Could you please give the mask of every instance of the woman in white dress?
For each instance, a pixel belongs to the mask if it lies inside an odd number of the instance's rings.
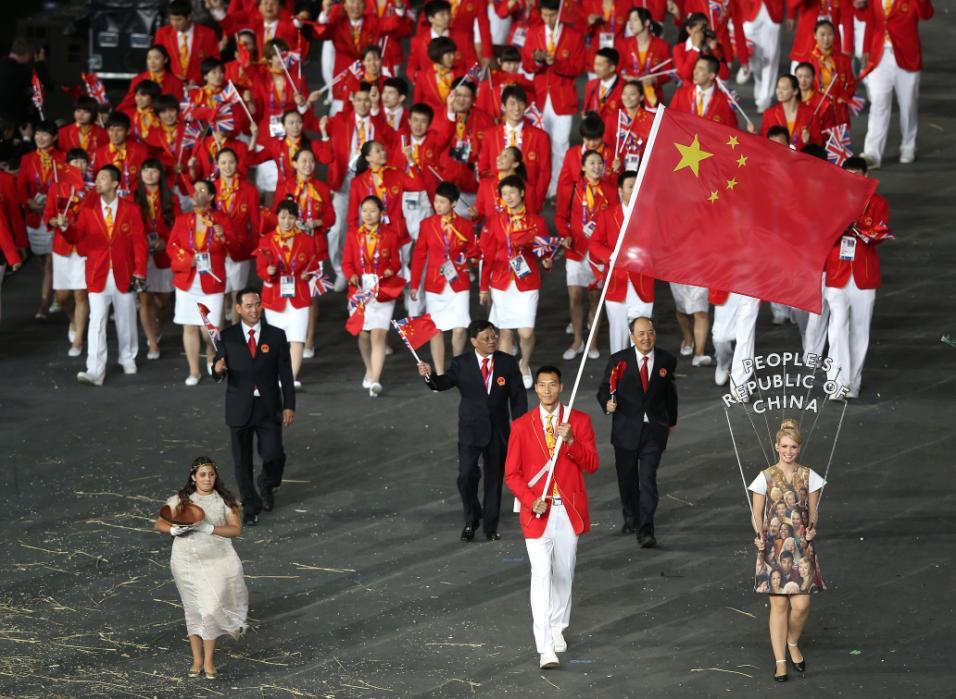
[[[218,677],[213,657],[219,636],[230,635],[237,639],[247,628],[248,595],[241,562],[230,540],[242,533],[240,505],[232,494],[223,486],[214,463],[208,457],[199,457],[193,462],[186,485],[166,502],[173,512],[191,502],[204,512],[204,519],[197,524],[187,526],[170,524],[160,517],[153,523],[156,530],[174,537],[170,562],[173,577],[182,600],[193,659],[188,675],[196,678],[202,670],[208,680]]]

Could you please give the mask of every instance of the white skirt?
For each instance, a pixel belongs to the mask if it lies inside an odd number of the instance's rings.
[[[519,291],[513,279],[506,290],[491,289],[492,307],[489,319],[495,326],[501,329],[534,328],[540,290]]]
[[[147,291],[151,293],[172,293],[174,289],[173,284],[173,274],[171,268],[162,269],[157,267],[151,254],[148,258],[147,283]]]
[[[202,302],[209,310],[209,320],[216,325],[220,325],[222,317],[224,295],[222,293],[206,294],[202,291],[200,277],[197,272],[189,291],[184,291],[178,288],[175,289],[175,309],[173,323],[180,325],[204,326],[197,304]]]
[[[372,300],[365,305],[364,314],[364,322],[362,330],[367,331],[375,329],[381,329],[388,330],[391,326],[391,322],[393,315],[395,304],[394,300],[386,302],[379,302],[376,300]]]
[[[225,294],[242,290],[247,285],[251,267],[252,260],[234,261],[228,255],[225,261],[226,283]]]
[[[83,290],[87,289],[85,273],[86,258],[73,251],[68,257],[52,252],[53,290]]]
[[[681,284],[671,282],[670,286],[675,303],[676,310],[681,313],[687,314],[691,314],[699,312],[707,312],[709,309],[708,294],[708,290],[703,287]]]
[[[452,289],[451,285],[446,283],[444,290],[440,293],[425,292],[425,308],[430,315],[437,328],[442,331],[447,331],[458,327],[465,328],[471,323],[469,307],[470,302],[468,290],[457,292]]]
[[[573,286],[588,287],[596,281],[595,276],[586,256],[584,260],[576,260],[566,259],[566,282],[567,286]]]
[[[265,315],[267,323],[284,331],[288,342],[297,342],[304,343],[306,339],[310,307],[296,308],[287,300],[286,307],[282,312],[265,309]]]
[[[46,226],[42,224],[36,228],[27,226],[27,230],[29,245],[32,252],[37,255],[46,255],[52,253],[52,234],[48,231]]]

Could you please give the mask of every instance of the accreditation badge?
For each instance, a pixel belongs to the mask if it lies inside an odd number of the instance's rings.
[[[212,273],[210,253],[208,252],[195,252],[194,258],[196,271],[202,274]]]
[[[290,299],[295,297],[296,291],[295,279],[294,275],[280,275],[280,296],[283,298]]]
[[[516,278],[521,279],[531,274],[531,269],[523,255],[519,254],[510,259],[509,264]]]
[[[847,236],[845,235],[841,237],[840,245],[839,260],[852,261],[855,259],[855,252],[857,240],[854,236]]]

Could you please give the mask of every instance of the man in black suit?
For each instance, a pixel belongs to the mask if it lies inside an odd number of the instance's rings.
[[[657,471],[670,432],[676,424],[678,401],[675,380],[676,358],[662,349],[655,349],[656,335],[652,321],[646,317],[638,317],[631,322],[631,339],[635,346],[610,355],[597,395],[598,402],[605,414],[613,414],[611,442],[615,450],[616,467],[624,517],[623,534],[636,533],[641,548],[653,548],[656,544],[654,533],[654,514],[658,504]],[[617,391],[612,397],[610,388],[611,374],[618,368]]]
[[[282,427],[291,425],[294,420],[295,398],[289,347],[284,331],[261,321],[262,308],[259,291],[247,287],[237,295],[235,308],[242,321],[223,330],[214,362],[213,375],[218,383],[227,377],[226,408],[226,422],[231,431],[231,442],[236,478],[243,506],[243,524],[256,525],[260,510],[272,511],[274,503],[273,490],[281,484],[285,458],[282,442]],[[257,481],[259,493],[253,482],[253,435],[257,436],[259,453],[263,460],[263,470]]]
[[[496,327],[485,319],[470,322],[468,333],[473,349],[453,358],[449,371],[442,375],[435,375],[427,363],[419,363],[419,372],[433,390],[442,391],[457,387],[461,396],[459,408],[459,466],[458,487],[463,503],[465,525],[461,535],[461,541],[472,542],[479,520],[483,520],[483,528],[488,541],[499,540],[498,523],[505,462],[510,429],[510,420],[522,416],[528,409],[527,397],[518,363],[511,354],[498,351],[498,332]],[[483,507],[478,498],[478,485],[482,475],[478,461],[483,456],[484,466],[484,490]]]

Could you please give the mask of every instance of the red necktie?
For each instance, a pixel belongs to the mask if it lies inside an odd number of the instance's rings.
[[[248,333],[249,335],[248,345],[251,357],[255,358],[257,351],[257,347],[255,337],[255,329],[250,329]],[[646,376],[646,372],[642,374],[642,378]],[[645,382],[645,388],[646,386],[646,380]]]
[[[490,359],[489,357],[485,357],[482,361],[481,372],[484,384],[487,388],[490,375],[491,372],[489,367]]]
[[[642,386],[643,392],[646,393],[648,389],[649,383],[649,378],[647,366],[648,356],[643,356],[640,371],[640,375]]]

